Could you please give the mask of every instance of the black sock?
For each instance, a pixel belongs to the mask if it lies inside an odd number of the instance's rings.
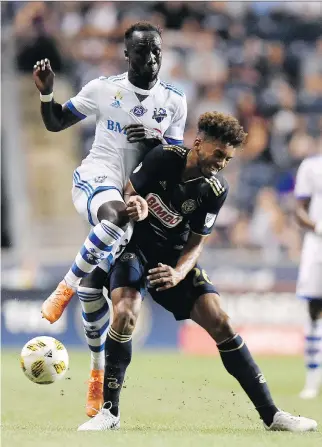
[[[117,416],[118,413],[119,399],[120,394],[124,380],[126,370],[131,361],[132,353],[132,344],[131,335],[124,335],[118,334],[111,326],[108,331],[105,346],[105,359],[104,382],[104,387],[103,391],[104,399],[104,403],[111,402],[111,413]]]
[[[224,365],[227,371],[236,378],[254,405],[260,416],[266,425],[272,425],[274,415],[278,410],[274,403],[265,379],[259,368],[255,362],[244,341],[237,333],[234,337],[218,345],[218,348]]]

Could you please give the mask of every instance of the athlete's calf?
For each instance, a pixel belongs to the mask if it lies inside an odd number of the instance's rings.
[[[123,287],[125,288],[118,288],[112,291],[111,295],[113,307],[113,321],[108,331],[105,344],[105,359],[104,388],[103,392],[104,402],[110,402],[111,407],[110,411],[114,416],[118,416],[119,398],[124,380],[126,370],[131,361],[132,355],[132,335],[141,307],[142,299],[140,293],[131,288]]]

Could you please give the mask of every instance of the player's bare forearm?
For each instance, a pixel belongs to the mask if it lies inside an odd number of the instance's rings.
[[[47,130],[53,132],[58,132],[70,127],[80,121],[81,119],[76,116],[66,107],[64,107],[60,104],[53,100],[49,102],[41,102],[41,115],[44,123]]]
[[[189,238],[186,246],[180,258],[179,259],[175,268],[165,264],[159,263],[157,267],[150,269],[147,277],[152,287],[156,287],[156,291],[163,291],[168,289],[174,287],[184,279],[189,272],[193,269],[202,250],[206,238],[198,234],[192,233]]]
[[[312,230],[313,230],[314,232],[316,223],[313,222],[310,217],[308,213],[309,203],[310,205],[310,201],[309,197],[304,199],[297,199],[296,203],[295,214],[296,219],[300,226],[305,229]]]
[[[180,275],[184,279],[189,272],[193,269],[202,251],[206,238],[207,237],[195,233],[191,233],[188,240],[186,245],[177,263],[175,269]]]
[[[135,222],[144,220],[148,215],[148,205],[145,199],[139,195],[137,193],[134,189],[131,182],[129,180],[124,190],[124,201],[127,206],[126,210],[128,217],[135,221]]]
[[[41,103],[41,115],[46,128],[48,130],[52,132],[58,132],[67,128],[80,121],[81,119],[75,115],[66,107],[65,107],[51,99],[53,95],[54,79],[55,75],[51,67],[49,59],[46,58],[36,62],[33,71],[33,77],[35,84],[41,95],[47,96]]]
[[[123,195],[125,203],[127,204],[129,201],[131,197],[135,196],[139,195],[138,194],[135,190],[130,180],[129,180],[126,186],[125,186]]]

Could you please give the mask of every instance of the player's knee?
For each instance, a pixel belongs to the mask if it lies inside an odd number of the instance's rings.
[[[218,342],[230,336],[233,332],[229,322],[229,318],[225,311],[221,308],[220,302],[219,295],[212,293],[201,296],[198,300],[195,305],[192,313],[191,318],[207,331],[214,339]]]
[[[99,208],[97,213],[97,217],[100,223],[103,220],[107,220],[117,226],[124,230],[127,226],[129,222],[129,219],[126,213],[126,206],[124,202],[118,201],[113,201],[102,204]]]
[[[113,327],[118,333],[123,334],[131,334],[134,330],[137,321],[138,313],[130,303],[126,301],[120,301],[117,305],[113,307],[113,314],[114,312],[113,321]]]
[[[80,286],[83,287],[97,289],[103,289],[103,287],[106,281],[106,276],[107,276],[106,272],[99,267],[96,267],[93,271],[86,276],[81,279]]]
[[[121,310],[117,313],[113,322],[113,329],[115,326],[115,329],[118,333],[123,334],[131,334],[134,330],[136,322],[136,315],[129,309],[125,309]]]

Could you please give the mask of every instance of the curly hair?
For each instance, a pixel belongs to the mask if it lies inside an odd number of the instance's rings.
[[[149,31],[158,33],[161,38],[162,32],[161,27],[157,26],[156,26],[149,22],[145,21],[141,21],[132,25],[125,31],[124,38],[125,42],[127,42],[132,36],[135,31]]]
[[[198,124],[198,132],[202,132],[206,137],[217,139],[223,143],[229,145],[236,147],[242,146],[245,142],[247,137],[247,134],[236,118],[230,115],[218,112],[206,112],[199,117]]]

